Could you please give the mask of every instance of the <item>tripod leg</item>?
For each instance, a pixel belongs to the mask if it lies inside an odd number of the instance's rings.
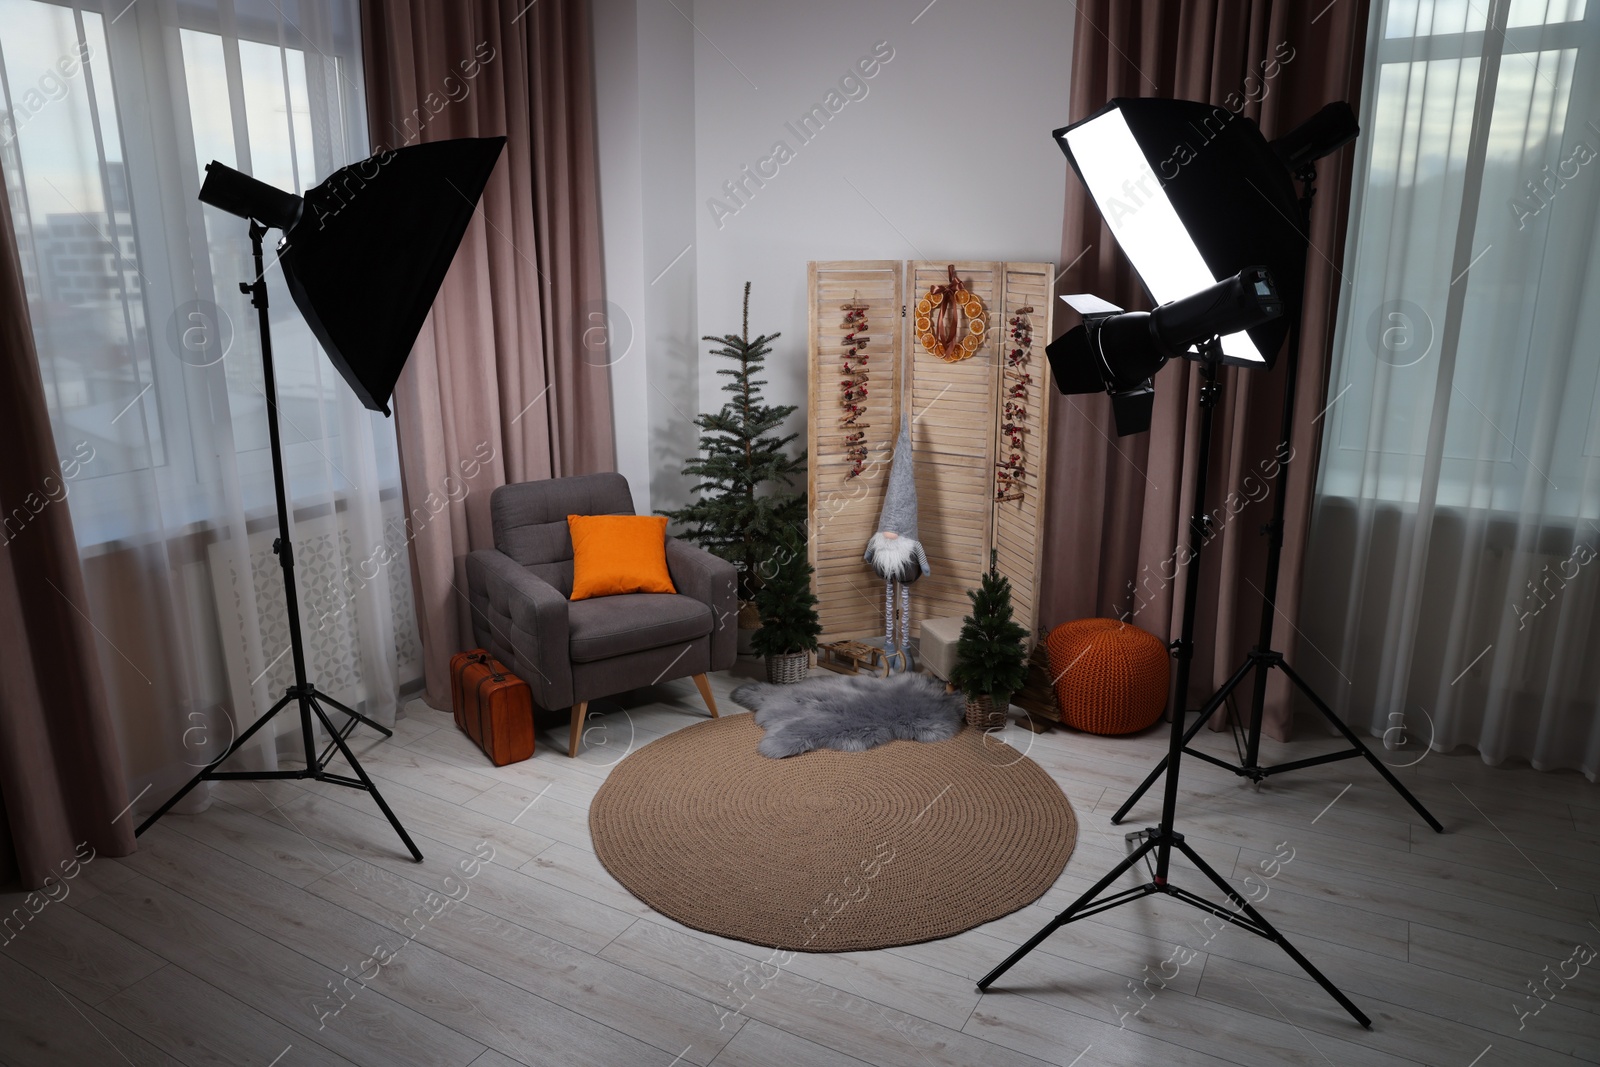
[[[1200,710],[1197,720],[1185,731],[1182,742],[1185,747],[1195,737],[1225,700],[1227,696],[1245,677],[1251,665],[1248,660],[1207,702]],[[1165,772],[1170,756],[1165,756],[1111,818],[1112,824],[1119,824],[1133,806]]]
[[[1040,944],[1053,932],[1076,918],[1077,914],[1093,903],[1095,898],[1131,868],[1157,845],[1156,837],[1147,837],[1143,843],[1104,877],[1052,920],[977,983],[977,988],[982,992],[1016,963]]]
[[[334,740],[345,759],[410,852],[414,860],[420,863],[423,857],[401,823],[389,807],[348,746],[341,734],[334,728],[316,698],[311,698],[311,706]]]
[[[222,755],[202,769],[181,789],[136,828],[135,837],[141,835],[178,803],[202,781],[206,780],[211,772],[229,758],[285,706],[297,696],[292,690],[275,704],[231,744]]]
[[[1169,757],[1164,756],[1146,778],[1112,816],[1110,821],[1114,824],[1120,824],[1132,807],[1165,772],[1169,762]],[[1185,736],[1185,744],[1189,738],[1190,734]]]
[[[1286,662],[1279,661],[1278,665],[1286,675],[1314,704],[1323,715],[1406,801],[1437,833],[1443,833],[1445,829],[1398,779],[1384,762],[1378,759],[1368,747]]]
[[[1371,1029],[1371,1019],[1305,957],[1266,919],[1184,841],[1178,840],[1173,844],[1254,923],[1267,933],[1268,937],[1281,948],[1355,1019],[1365,1028]]]
[[[386,737],[392,737],[392,730],[375,721],[369,717],[352,709],[333,699],[325,693],[318,691],[315,696],[320,702],[331,706],[338,711],[355,720],[380,732]]]

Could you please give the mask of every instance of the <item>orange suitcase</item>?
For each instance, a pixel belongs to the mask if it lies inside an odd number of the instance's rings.
[[[488,663],[491,658],[484,649],[475,649],[469,651],[457,653],[450,659],[450,670],[452,690],[452,711],[457,726],[464,731],[467,729],[464,716],[466,706],[463,691],[463,669],[470,663]]]
[[[497,767],[531,758],[535,747],[530,687],[482,649],[456,654],[451,660],[452,704],[456,723],[484,752]]]

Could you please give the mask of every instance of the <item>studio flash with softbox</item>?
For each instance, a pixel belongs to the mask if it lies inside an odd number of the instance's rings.
[[[1223,365],[1267,372],[1282,362],[1285,395],[1280,428],[1282,442],[1291,440],[1315,162],[1353,140],[1359,132],[1349,105],[1335,102],[1275,142],[1268,142],[1252,120],[1223,108],[1196,102],[1158,99],[1114,99],[1085,119],[1052,132],[1151,298],[1154,310],[1129,312],[1091,293],[1062,297],[1084,321],[1047,347],[1053,377],[1061,393],[1108,393],[1118,435],[1146,432],[1151,426],[1156,374],[1173,357],[1199,363],[1199,432],[1192,469],[1193,489],[1180,634],[1170,645],[1175,661],[1167,755],[1111,821],[1117,822],[1162,774],[1166,775],[1160,823],[1127,836],[1130,854],[977,984],[983,991],[1060,926],[1154,894],[1164,894],[1275,943],[1364,1027],[1371,1021],[1175,830],[1180,760],[1185,752],[1258,782],[1271,773],[1350,758],[1363,757],[1438,831],[1439,824],[1270,645],[1283,533],[1288,459],[1277,466],[1273,520],[1261,530],[1270,543],[1260,639],[1243,664],[1201,708],[1198,720],[1186,733],[1185,722],[1203,549],[1217,531],[1205,505],[1215,407],[1221,398]],[[1280,669],[1344,737],[1350,748],[1269,768],[1257,762],[1266,672]],[[1188,747],[1195,734],[1250,672],[1256,673],[1256,701],[1240,765]],[[1172,853],[1181,853],[1227,901],[1222,905],[1172,883]],[[1112,887],[1142,860],[1150,867],[1148,882],[1116,891]]]
[[[271,340],[263,240],[269,229],[281,230],[276,259],[294,301],[336,369],[366,408],[389,415],[389,399],[506,141],[504,136],[440,141],[384,151],[340,170],[301,196],[280,190],[216,161],[207,165],[199,200],[248,221],[256,277],[238,284],[257,310],[278,527],[274,548],[283,576],[295,682],[274,705],[136,829],[141,835],[203,780],[313,779],[368,792],[417,862],[423,857],[345,741],[359,723],[390,737],[388,728],[335,700],[308,679],[293,564]],[[221,771],[219,767],[291,703],[298,708],[305,766],[294,771]],[[356,777],[329,772],[328,761],[337,749]],[[315,733],[318,722],[331,742],[319,753]],[[336,728],[323,704],[347,718]]]

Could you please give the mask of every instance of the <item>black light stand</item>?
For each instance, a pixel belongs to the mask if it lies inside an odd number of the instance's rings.
[[[1163,893],[1277,944],[1361,1025],[1370,1029],[1372,1021],[1190,847],[1174,828],[1181,756],[1186,747],[1182,711],[1189,677],[1199,585],[1199,558],[1206,539],[1205,493],[1212,435],[1213,410],[1219,398],[1218,367],[1223,353],[1220,343],[1214,339],[1201,348],[1201,420],[1189,545],[1192,556],[1188,566],[1181,636],[1172,648],[1177,661],[1169,751],[1161,766],[1167,770],[1161,823],[1139,833],[1143,840],[1123,861],[976,984],[981,992],[1061,926],[1154,894]],[[1169,882],[1172,849],[1180,851],[1233,903],[1232,911]],[[1100,899],[1099,895],[1152,851],[1157,855],[1151,881]]]
[[[1197,719],[1182,736],[1182,751],[1228,770],[1257,784],[1272,775],[1357,757],[1365,759],[1436,832],[1443,833],[1443,827],[1390,770],[1286,661],[1282,653],[1272,648],[1285,516],[1289,457],[1279,461],[1273,488],[1274,500],[1272,520],[1262,529],[1269,542],[1263,606],[1258,641],[1228,680],[1201,706]],[[1259,756],[1268,673],[1271,668],[1279,668],[1349,743],[1349,749],[1268,766],[1260,765]],[[1253,701],[1243,754],[1237,765],[1188,745],[1250,672],[1254,671]],[[1291,324],[1284,384],[1284,397],[1279,441],[1287,444],[1292,436],[1303,310],[1297,312]],[[1315,162],[1306,162],[1296,169],[1295,178],[1303,184],[1299,201],[1302,231],[1309,236],[1316,175]],[[1163,773],[1175,753],[1164,758],[1110,819],[1118,825],[1134,805]],[[1179,690],[1180,708],[1184,692]]]
[[[414,859],[421,863],[422,855],[345,741],[358,723],[369,726],[388,737],[393,733],[377,722],[336,701],[308,680],[298,608],[281,448],[262,241],[268,229],[252,218],[250,228],[256,277],[253,283],[240,282],[240,291],[250,296],[258,313],[269,436],[279,531],[274,547],[283,575],[295,682],[273,706],[232,743],[219,758],[206,766],[137,828],[136,836],[144,833],[201,782],[216,780],[261,780],[312,779],[369,792]],[[280,771],[220,771],[216,769],[291,702],[298,706],[305,757],[304,769]],[[327,772],[327,763],[335,747],[354,771],[356,778]],[[331,736],[331,744],[318,754],[313,731],[313,715]],[[321,705],[325,703],[349,718],[344,727],[335,728]]]

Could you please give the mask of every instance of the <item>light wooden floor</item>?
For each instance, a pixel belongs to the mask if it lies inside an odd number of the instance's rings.
[[[1600,1062],[1600,961],[1571,963],[1575,944],[1600,945],[1600,790],[1575,775],[1486,768],[1475,756],[1429,756],[1401,774],[1451,831],[1437,837],[1365,766],[1351,761],[1286,776],[1259,792],[1222,771],[1187,762],[1179,827],[1212,864],[1237,882],[1257,871],[1264,913],[1376,1020],[1364,1033],[1275,946],[1231,927],[1212,934],[1199,912],[1163,898],[1120,908],[1061,930],[981,998],[972,983],[1123,856],[1122,832],[1107,817],[1165,748],[1160,730],[1132,738],[1007,734],[1058,779],[1081,817],[1079,844],[1058,885],[1033,907],[949,940],[890,951],[798,957],[762,988],[764,950],[689,931],[646,909],[606,874],[591,853],[586,808],[612,763],[631,748],[705,717],[691,683],[683,680],[599,719],[579,760],[564,755],[563,727],[542,735],[533,761],[495,770],[442,715],[413,702],[391,741],[363,740],[361,756],[428,858],[413,865],[364,794],[328,787],[230,785],[205,815],[166,818],[127,860],[96,859],[0,953],[0,1060],[7,1064],[422,1065],[817,1067],[821,1065],[1378,1065],[1411,1063],[1463,1067]],[[431,893],[461,895],[467,899],[407,928],[403,922]],[[1265,752],[1270,761],[1334,747],[1314,738]],[[455,869],[487,842],[495,857],[468,881]],[[1555,997],[1529,1016],[1528,984],[1546,979]],[[349,978],[343,1009],[333,1016],[330,984]],[[1203,892],[1199,876],[1179,866],[1174,881]],[[1292,849],[1293,858],[1263,878],[1260,865]],[[1186,965],[1165,964],[1179,943],[1195,953]],[[727,714],[733,678],[713,679]],[[1155,819],[1153,797],[1136,809],[1137,826]],[[380,942],[394,955],[380,969],[369,962]],[[1209,735],[1202,744],[1228,753],[1227,735]]]

